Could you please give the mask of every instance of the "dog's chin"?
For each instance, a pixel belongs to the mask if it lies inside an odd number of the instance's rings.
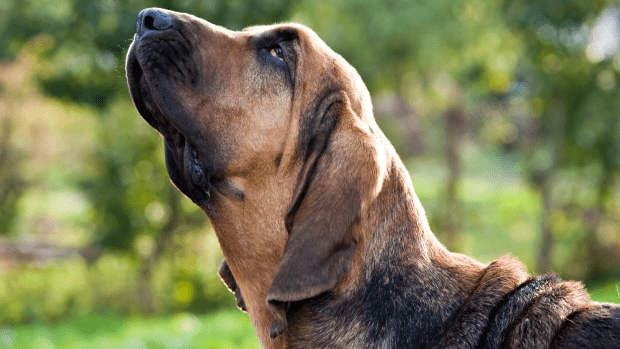
[[[163,101],[155,102],[156,97],[162,92],[153,94],[135,52],[132,46],[127,57],[126,67],[128,84],[132,99],[140,115],[149,125],[157,130],[164,137],[166,167],[172,181],[177,188],[203,209],[207,207],[212,191],[210,182],[212,171],[208,157],[198,151],[205,146],[197,146],[195,136],[185,134],[174,121],[174,119],[186,119],[177,115],[169,116],[157,106],[166,105],[171,101]],[[178,114],[182,108],[176,107],[168,107]]]

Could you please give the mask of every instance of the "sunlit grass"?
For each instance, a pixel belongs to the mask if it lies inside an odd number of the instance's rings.
[[[150,318],[127,318],[109,315],[92,315],[76,318],[56,325],[44,324],[34,324],[21,326],[0,328],[0,348],[39,349],[162,349],[204,348],[254,349],[259,347],[258,341],[247,315],[235,309],[227,309],[212,314],[197,316],[187,313],[182,313],[171,316]]]
[[[596,289],[588,290],[591,295],[591,299],[595,301],[601,302],[605,302],[614,303],[620,304],[620,280],[616,280],[616,281],[597,288]]]

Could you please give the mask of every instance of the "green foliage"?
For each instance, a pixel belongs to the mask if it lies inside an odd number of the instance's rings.
[[[137,15],[141,9],[154,5],[150,2],[142,0],[125,1],[109,0],[96,2],[84,0],[65,0],[52,3],[36,0],[5,0],[0,8],[0,35],[0,54],[0,58],[14,59],[31,37],[44,33],[47,34],[42,55],[53,64],[50,70],[40,77],[40,83],[46,94],[68,101],[85,103],[97,107],[104,108],[119,94],[128,95],[124,77],[124,58],[136,28]],[[233,29],[239,30],[246,26],[261,23],[265,24],[286,19],[292,2],[288,0],[270,1],[199,1],[170,0],[158,2],[157,6],[183,12],[187,12]]]
[[[19,173],[25,161],[25,157],[22,151],[9,142],[13,120],[9,120],[8,116],[0,126],[0,181],[3,185],[0,188],[0,236],[13,231],[14,222],[19,215],[18,208],[18,203],[28,185],[27,181],[22,178]]]
[[[92,313],[112,313],[122,315],[136,315],[142,312],[140,306],[143,295],[139,291],[138,284],[140,276],[135,260],[127,256],[106,253],[89,267],[82,258],[72,258],[46,266],[34,267],[32,265],[19,267],[11,271],[12,277],[0,276],[0,324],[6,325],[39,322],[56,322],[69,316],[81,316]],[[221,256],[216,249],[218,244],[210,244],[209,252],[213,255],[207,260],[186,253],[191,247],[188,240],[174,242],[178,247],[186,250],[181,254],[161,261],[154,269],[151,285],[156,306],[155,313],[166,313],[180,311],[187,311],[203,313],[224,308],[234,308],[234,298],[223,285],[216,272]],[[192,239],[191,243],[195,244],[196,240]],[[199,241],[205,241],[202,237]]]
[[[92,215],[94,219],[96,244],[118,250],[133,251],[133,239],[140,234],[156,234],[169,209],[164,203],[169,201],[167,176],[163,159],[163,151],[160,138],[154,131],[142,126],[142,120],[136,116],[129,101],[121,99],[101,113],[101,126],[98,130],[95,142],[104,146],[87,156],[89,175],[75,178],[79,187],[87,196],[92,204]],[[153,218],[145,212],[148,205],[160,205],[162,212]]]

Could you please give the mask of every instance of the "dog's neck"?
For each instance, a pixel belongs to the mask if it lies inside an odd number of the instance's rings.
[[[231,179],[229,185],[242,188],[244,195],[242,201],[238,196],[228,195],[226,190],[215,194],[216,208],[208,214],[217,236],[224,256],[240,290],[248,313],[263,348],[281,348],[281,338],[274,341],[270,337],[270,331],[274,318],[267,305],[266,298],[285,248],[288,236],[283,218],[286,213],[289,197],[280,197],[293,191],[293,187],[289,188],[290,183],[295,183],[294,178],[287,178],[286,172],[269,178],[265,181],[255,182],[244,181],[240,179]]]
[[[365,230],[356,235],[366,237],[359,241],[354,257],[351,270],[329,295],[331,304],[343,304],[353,300],[373,282],[379,269],[397,267],[410,273],[404,278],[411,284],[419,287],[434,280],[422,279],[430,275],[443,275],[435,301],[453,300],[435,311],[442,312],[437,318],[448,318],[456,309],[456,305],[463,301],[457,295],[469,294],[468,290],[474,287],[473,281],[485,266],[467,257],[451,253],[440,244],[430,230],[424,211],[414,191],[408,173],[395,153],[389,159],[389,170],[377,198],[369,207],[358,229]],[[287,237],[284,220],[288,204],[287,198],[278,196],[288,192],[282,187],[292,182],[289,178],[272,177],[269,181],[250,187],[248,183],[236,182],[236,186],[244,187],[245,199],[223,196],[218,198],[217,214],[210,216],[224,255],[240,289],[249,314],[263,348],[282,348],[294,344],[296,335],[312,341],[311,335],[300,334],[322,328],[317,313],[321,307],[330,307],[319,298],[304,304],[294,305],[289,314],[289,328],[285,334],[274,340],[269,336],[273,319],[266,298],[286,245]],[[332,314],[329,310],[323,309],[324,314]],[[323,333],[315,338],[327,338]]]

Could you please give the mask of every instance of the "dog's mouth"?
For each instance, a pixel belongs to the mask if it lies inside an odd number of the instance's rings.
[[[153,104],[151,99],[152,97],[150,94],[143,91],[147,84],[142,68],[138,60],[134,43],[130,48],[127,58],[126,67],[127,79],[131,97],[139,113],[146,122],[151,126],[161,132],[159,125],[152,113],[152,108]]]
[[[211,196],[210,174],[200,156],[194,145],[180,132],[173,130],[169,138],[164,137],[166,150],[166,166],[169,174],[172,180],[182,192],[199,205],[204,204]]]
[[[211,196],[211,181],[212,167],[208,157],[200,151],[206,148],[196,127],[191,126],[190,119],[176,100],[176,96],[171,91],[169,86],[165,86],[167,77],[153,76],[163,72],[159,69],[153,69],[153,64],[148,61],[148,55],[143,53],[144,48],[137,49],[138,43],[134,41],[127,56],[126,69],[129,88],[132,99],[139,113],[146,122],[160,133],[164,137],[166,165],[170,177],[174,184],[187,196],[203,208]],[[143,66],[149,67],[150,70],[144,71]],[[148,48],[152,50],[157,48]]]

